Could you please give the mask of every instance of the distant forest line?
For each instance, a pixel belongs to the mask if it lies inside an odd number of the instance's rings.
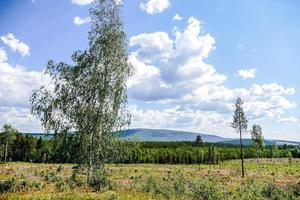
[[[190,141],[166,142],[154,142],[146,141],[142,142],[136,141],[126,141],[117,139],[112,146],[108,147],[108,163],[146,163],[169,164],[216,164],[226,160],[239,159],[240,157],[240,146],[231,144],[213,143]],[[12,161],[58,163],[79,163],[81,158],[78,152],[78,148],[80,144],[80,139],[75,136],[77,135],[70,135],[57,139],[54,137],[50,139],[45,139],[19,133],[18,132],[8,147],[7,161]],[[266,145],[265,148],[258,153],[252,145],[244,145],[244,158],[275,158],[279,157],[300,158],[300,146],[283,145],[279,146],[275,145]],[[5,143],[0,143],[0,155],[2,161],[4,157]]]

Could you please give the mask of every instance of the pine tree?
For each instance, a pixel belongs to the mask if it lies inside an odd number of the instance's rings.
[[[203,144],[203,140],[201,136],[201,135],[198,134],[196,137],[196,138],[195,142],[198,147],[201,147]]]
[[[242,176],[244,179],[245,174],[244,163],[243,148],[242,135],[247,129],[247,121],[243,108],[243,103],[244,103],[240,97],[238,97],[235,104],[235,108],[236,108],[234,113],[233,120],[231,124],[231,127],[235,129],[240,135],[240,155],[242,171]]]

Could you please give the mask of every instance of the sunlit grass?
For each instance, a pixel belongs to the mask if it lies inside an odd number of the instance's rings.
[[[235,160],[213,165],[174,165],[152,164],[111,164],[107,165],[111,179],[115,186],[109,191],[101,192],[93,192],[91,188],[83,186],[72,188],[67,183],[72,174],[72,164],[39,164],[15,162],[0,165],[0,179],[3,181],[14,177],[27,179],[30,187],[23,190],[0,195],[1,198],[16,199],[82,199],[159,199],[163,197],[142,191],[141,187],[149,177],[153,177],[162,182],[166,181],[166,179],[171,180],[179,174],[189,181],[194,182],[200,181],[205,178],[212,177],[216,182],[222,186],[226,186],[226,190],[234,192],[244,181],[241,177],[239,160]],[[246,179],[253,179],[261,183],[273,183],[279,187],[284,189],[287,185],[297,183],[300,179],[300,159],[293,159],[292,163],[289,163],[288,159],[262,159],[257,163],[256,159],[249,159],[245,161],[246,175]]]

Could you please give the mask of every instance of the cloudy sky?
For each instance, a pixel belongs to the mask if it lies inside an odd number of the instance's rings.
[[[300,94],[300,55],[300,0],[243,0],[123,0],[116,0],[122,7],[122,14],[128,39],[129,62],[135,67],[135,75],[128,81],[129,95],[129,109],[132,115],[132,127],[159,128],[195,131],[215,134],[226,137],[235,137],[239,136],[230,127],[233,111],[233,104],[238,95],[245,100],[245,109],[250,126],[255,123],[261,124],[265,138],[278,139],[300,140]],[[45,78],[42,72],[49,59],[70,62],[70,56],[74,50],[87,49],[87,34],[90,27],[89,6],[93,0],[0,0],[0,125],[11,123],[20,130],[26,132],[38,132],[42,130],[39,121],[30,115],[29,97],[32,91],[45,83]]]

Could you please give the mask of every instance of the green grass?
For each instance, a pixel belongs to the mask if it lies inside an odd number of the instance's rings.
[[[246,175],[246,179],[240,178],[240,160],[229,161],[216,165],[169,165],[147,164],[132,164],[108,165],[109,173],[109,178],[113,184],[110,189],[103,192],[93,192],[93,190],[84,184],[85,180],[85,175],[76,176],[76,185],[71,181],[72,171],[72,164],[38,164],[14,162],[0,165],[0,179],[2,183],[8,180],[13,180],[11,184],[15,184],[14,189],[6,193],[0,194],[0,199],[112,199],[128,200],[135,199],[199,199],[199,195],[208,199],[221,199],[226,197],[228,199],[246,199],[251,197],[253,199],[271,199],[277,197],[281,197],[278,199],[300,199],[300,197],[294,194],[296,190],[290,188],[295,188],[300,179],[300,159],[294,159],[290,165],[287,159],[261,159],[258,165],[255,159],[249,159],[245,161]],[[258,193],[263,195],[255,197]]]

